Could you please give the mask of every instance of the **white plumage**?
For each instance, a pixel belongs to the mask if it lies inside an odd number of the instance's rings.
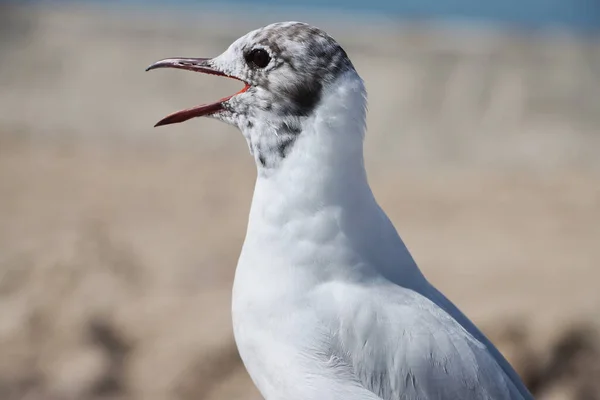
[[[233,318],[235,338],[244,363],[257,387],[267,400],[334,400],[533,399],[516,373],[488,339],[468,319],[425,279],[384,212],[378,205],[368,184],[363,158],[366,106],[366,94],[363,82],[337,42],[319,30],[300,23],[281,23],[262,28],[239,39],[222,55],[211,60],[210,67],[242,80],[251,88],[229,99],[224,111],[210,115],[240,127],[257,162],[258,173],[244,245],[238,262],[233,291]],[[264,69],[248,59],[248,51],[257,47],[269,49],[269,64]],[[303,101],[311,107],[297,108],[293,101]],[[302,90],[318,99],[295,96]],[[313,86],[305,79],[320,80],[319,85]]]

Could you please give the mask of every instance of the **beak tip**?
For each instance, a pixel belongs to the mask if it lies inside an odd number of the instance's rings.
[[[168,116],[164,118],[155,123],[154,128],[159,127],[173,123],[173,119],[172,116]]]

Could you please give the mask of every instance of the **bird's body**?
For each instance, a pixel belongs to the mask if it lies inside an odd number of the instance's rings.
[[[235,338],[246,367],[266,399],[310,400],[323,399],[424,399],[525,399],[507,373],[515,374],[498,352],[490,352],[490,344],[462,314],[426,281],[389,220],[375,200],[367,181],[363,162],[361,141],[348,141],[349,136],[361,137],[364,129],[364,103],[360,78],[350,71],[322,100],[322,107],[315,114],[312,128],[304,130],[294,145],[294,150],[277,169],[258,174],[246,238],[236,272],[233,295],[233,314]],[[333,122],[326,117],[332,114],[339,116]]]
[[[240,38],[222,55],[211,60],[209,67],[247,82],[246,90],[228,100],[223,112],[212,115],[241,128],[257,163],[258,173],[244,244],[236,270],[232,303],[234,333],[239,352],[252,379],[266,400],[334,400],[533,399],[515,372],[489,340],[423,276],[385,213],[377,204],[368,183],[363,160],[363,140],[365,128],[366,96],[363,82],[339,45],[320,30],[296,22],[271,25]],[[268,60],[250,55],[259,45],[269,50]],[[323,65],[310,64],[304,71],[299,62],[317,56]],[[245,71],[235,58],[250,58],[251,72]],[[278,108],[282,96],[291,103]]]

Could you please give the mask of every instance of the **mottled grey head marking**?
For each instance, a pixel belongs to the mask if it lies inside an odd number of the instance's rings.
[[[317,110],[327,88],[345,73],[354,72],[354,68],[341,46],[332,38],[320,29],[298,22],[284,22],[273,24],[251,32],[237,40],[221,55],[212,59],[200,58],[174,58],[164,59],[149,66],[147,70],[162,68],[176,68],[235,78],[245,83],[245,87],[237,93],[213,103],[198,106],[176,112],[160,120],[156,126],[182,122],[200,116],[208,116],[219,119],[236,126],[242,131],[259,166],[269,168],[276,166],[288,155],[295,142]]]
[[[212,116],[237,126],[241,129],[249,143],[250,149],[259,165],[267,168],[276,166],[290,151],[296,138],[303,131],[303,123],[313,115],[321,100],[325,88],[345,72],[354,69],[346,53],[336,41],[320,29],[300,22],[285,22],[273,24],[251,32],[234,42],[225,53],[211,60],[211,66],[227,74],[238,78],[249,84],[248,90],[229,99],[224,105],[224,111]]]
[[[252,52],[258,49],[265,49],[271,57],[271,67],[267,69],[250,69],[248,76],[250,81],[255,85],[272,92],[273,101],[269,104],[262,104],[263,110],[272,111],[279,115],[301,117],[309,116],[320,100],[322,89],[324,85],[335,80],[342,71],[353,68],[344,50],[329,36],[319,29],[303,23],[293,22],[289,23],[277,23],[249,34],[243,49],[244,53]]]

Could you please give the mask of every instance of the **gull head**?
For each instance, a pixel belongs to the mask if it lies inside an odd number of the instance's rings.
[[[150,65],[147,70],[162,68],[176,68],[231,78],[241,81],[244,85],[241,91],[212,103],[200,105],[173,113],[159,121],[155,126],[159,126],[187,121],[192,118],[204,116],[214,118],[238,127],[247,139],[251,151],[260,166],[275,165],[284,157],[296,140],[314,121],[320,107],[324,107],[325,99],[339,83],[341,77],[349,75],[357,84],[353,91],[360,99],[358,108],[364,108],[364,87],[345,51],[334,39],[322,30],[301,22],[280,22],[252,31],[238,39],[222,54],[213,58],[167,58]],[[348,109],[347,104],[341,104],[341,109]],[[344,103],[344,99],[339,97],[338,101]]]

